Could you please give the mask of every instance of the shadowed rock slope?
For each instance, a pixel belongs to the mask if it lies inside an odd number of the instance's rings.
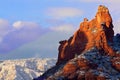
[[[117,34],[114,38],[114,33],[113,28],[112,19],[110,14],[108,8],[102,5],[100,5],[95,16],[92,20],[88,21],[87,17],[86,19],[85,17],[84,20],[80,25],[80,27],[74,34],[70,39],[61,41],[60,42],[58,59],[56,64],[57,65],[47,71],[41,76],[34,80],[37,80],[78,80],[107,80],[105,79],[115,80],[120,79],[120,38],[120,34]]]

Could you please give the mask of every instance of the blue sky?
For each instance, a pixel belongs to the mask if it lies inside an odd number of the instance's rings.
[[[68,39],[79,27],[80,22],[82,21],[84,17],[87,17],[90,21],[95,16],[97,9],[98,5],[104,5],[108,7],[113,18],[113,21],[115,33],[120,33],[120,27],[119,29],[120,19],[120,10],[119,6],[120,2],[119,0],[111,0],[107,1],[103,0],[1,0],[0,3],[0,59],[15,59],[22,58],[39,57],[43,57],[41,58],[48,57],[57,57],[58,52],[57,49],[59,44],[57,43],[61,40]]]

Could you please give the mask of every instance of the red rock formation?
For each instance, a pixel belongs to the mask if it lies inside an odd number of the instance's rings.
[[[115,80],[120,78],[115,76],[120,76],[120,55],[119,57],[113,56],[115,57],[105,56],[104,56],[99,53],[97,53],[97,51],[94,48],[92,52],[92,50],[87,53],[79,55],[77,58],[72,59],[66,63],[61,71],[61,76],[63,76],[67,78],[69,80],[102,80],[111,79]],[[95,50],[95,54],[94,51],[94,49]],[[72,77],[72,78],[70,77],[71,75]],[[55,75],[54,77],[56,77]]]
[[[97,76],[97,80],[106,80],[106,78],[102,76]]]
[[[46,80],[120,80],[120,35],[118,35],[113,39],[114,32],[113,30],[112,19],[109,13],[109,9],[104,6],[100,5],[96,14],[95,18],[90,21],[86,18],[84,20],[80,25],[80,27],[69,40],[60,41],[59,52],[59,54],[57,64],[59,64],[50,69],[42,75],[42,76],[34,80],[40,80],[40,78],[44,78]],[[115,49],[115,51],[110,47],[109,42],[113,43],[115,45],[111,46]]]
[[[97,80],[96,77],[93,73],[89,72],[88,71],[85,75],[85,80]]]
[[[74,33],[73,37],[72,37],[68,40],[67,40],[60,42],[59,50],[59,54],[57,64],[61,63],[63,61],[67,61],[73,58],[76,54],[78,55],[85,51],[86,51],[90,49],[95,46],[101,51],[103,51],[109,54],[106,55],[114,56],[114,52],[110,46],[109,47],[108,42],[111,42],[112,44],[113,40],[114,33],[113,28],[112,19],[110,14],[108,8],[102,5],[101,4],[98,8],[98,10],[96,14],[95,18],[90,21],[89,22],[87,18],[84,18],[84,21],[80,24],[80,28]]]
[[[68,76],[74,73],[75,71],[76,73],[76,71],[78,67],[78,66],[73,63],[70,63],[66,64],[66,65],[63,69],[63,75]]]

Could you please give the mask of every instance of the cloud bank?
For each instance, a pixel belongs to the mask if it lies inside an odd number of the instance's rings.
[[[46,12],[47,15],[57,19],[60,19],[71,18],[75,17],[80,16],[83,14],[83,11],[79,9],[71,7],[56,7],[58,8],[54,7],[53,8],[49,8]]]
[[[73,32],[75,29],[73,25],[71,24],[61,24],[63,25],[59,25],[55,27],[50,27],[50,30],[61,32]]]
[[[38,24],[34,22],[22,21],[17,21],[13,23],[13,28],[17,29],[26,28],[26,27],[30,29],[31,27],[31,29],[35,28],[39,26]]]
[[[40,37],[44,32],[44,34],[48,31],[43,29],[42,28],[38,23],[26,21],[17,21],[15,22],[11,25],[7,20],[1,19],[0,20],[0,53],[6,53],[11,51],[25,44],[35,40]]]

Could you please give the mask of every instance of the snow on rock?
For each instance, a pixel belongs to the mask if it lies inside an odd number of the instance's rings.
[[[47,59],[34,58],[32,58],[30,59],[13,60],[6,60],[0,63],[0,80],[32,80],[32,79],[37,77],[43,74],[45,71],[53,66],[54,66],[55,62],[56,64],[56,59],[51,59],[45,58]]]
[[[75,57],[64,64],[64,63],[57,65],[43,74],[43,75],[33,80],[42,80],[39,78],[42,78],[46,80],[120,80],[120,64],[119,66],[120,62],[120,57],[115,56],[113,57],[106,55],[100,52],[99,51],[96,47],[94,47],[89,50],[77,56],[75,56]]]

